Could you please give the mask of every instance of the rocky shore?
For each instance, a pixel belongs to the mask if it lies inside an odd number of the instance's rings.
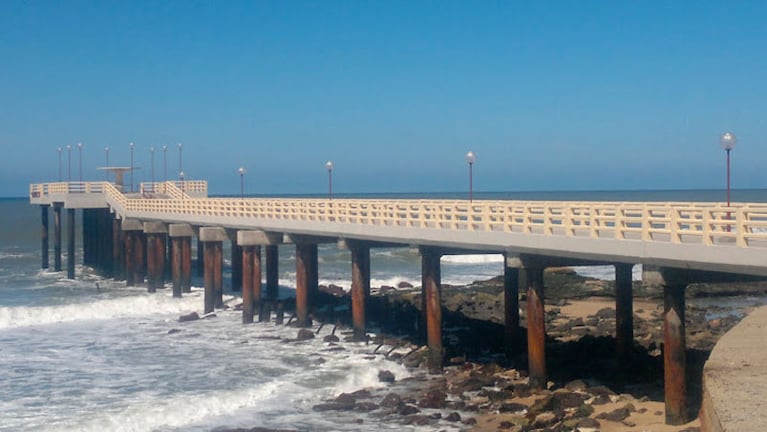
[[[634,345],[631,365],[618,365],[615,359],[613,282],[581,277],[568,268],[547,270],[545,275],[546,299],[547,358],[550,379],[547,390],[530,390],[526,374],[526,355],[522,348],[503,354],[503,277],[460,287],[443,286],[443,334],[447,363],[443,375],[428,375],[424,368],[426,354],[420,323],[420,290],[403,283],[396,287],[381,287],[368,301],[368,316],[371,331],[378,335],[370,343],[404,348],[382,354],[413,369],[413,377],[401,380],[384,370],[379,371],[379,379],[389,385],[384,391],[366,389],[342,394],[314,406],[315,411],[342,411],[367,413],[367,421],[423,426],[432,430],[518,431],[694,431],[699,429],[697,420],[683,426],[664,425],[662,354],[662,289],[634,282]],[[738,322],[758,298],[767,294],[767,282],[736,284],[699,284],[688,287],[686,313],[690,407],[691,417],[695,417],[700,404],[700,383],[703,365],[718,338]],[[322,287],[315,318],[325,322],[349,323],[349,296],[339,287]],[[334,335],[324,341],[341,349],[344,340]],[[525,325],[525,294],[520,299],[521,325]],[[255,428],[226,431],[277,432],[269,429]],[[735,298],[751,298],[752,302],[728,301]]]

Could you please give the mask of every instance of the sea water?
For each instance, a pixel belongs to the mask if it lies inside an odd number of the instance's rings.
[[[390,370],[400,381],[416,373],[386,359],[369,344],[344,342],[344,351],[329,350],[321,338],[332,330],[325,326],[313,341],[285,342],[296,337],[296,329],[272,324],[242,325],[239,311],[217,311],[215,318],[179,323],[178,316],[203,309],[202,290],[198,288],[176,300],[165,289],[149,295],[145,289],[102,278],[86,267],[76,266],[76,280],[66,280],[66,273],[40,269],[40,210],[25,199],[0,199],[0,431],[207,431],[225,427],[264,427],[319,431],[432,430],[383,421],[368,414],[352,412],[314,412],[311,407],[339,394],[365,388],[386,392],[377,378],[379,370]],[[390,248],[371,251],[371,287],[396,286],[401,282],[420,285],[420,258],[415,248]],[[461,285],[501,275],[504,263],[500,255],[467,255],[442,257],[442,279],[444,284]],[[319,246],[319,283],[338,285],[348,290],[350,278],[350,253],[334,245]],[[279,248],[281,297],[291,296],[295,281],[295,255],[289,247]],[[610,266],[576,268],[580,274],[607,279],[615,277]],[[622,199],[672,199],[665,193],[623,194]],[[555,196],[540,194],[539,199],[584,199],[564,193]],[[746,200],[767,202],[765,190]],[[228,291],[225,300],[232,305],[240,300]],[[529,199],[533,197],[499,195],[483,197]],[[458,430],[456,425],[444,422],[439,429]],[[641,266],[634,266],[635,279],[641,276]],[[675,200],[704,200],[704,195]],[[613,193],[604,193],[603,200],[613,200]],[[77,256],[83,256],[78,243]]]

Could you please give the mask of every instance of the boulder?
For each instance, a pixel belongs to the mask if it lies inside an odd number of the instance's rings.
[[[308,329],[300,329],[298,332],[296,340],[301,341],[306,340],[313,339],[315,336],[314,332]]]
[[[196,312],[192,312],[192,313],[185,315],[181,315],[178,320],[180,322],[186,322],[199,320],[200,318],[199,314]]]
[[[443,391],[438,389],[433,389],[426,392],[418,402],[418,406],[421,408],[426,408],[439,409],[445,407],[445,402],[447,398],[447,394]]]
[[[387,370],[380,370],[378,374],[378,378],[380,382],[391,383],[395,382],[395,377],[393,373]]]
[[[388,393],[381,402],[380,405],[387,408],[392,408],[396,407],[400,405],[402,401],[400,396],[395,393]]]

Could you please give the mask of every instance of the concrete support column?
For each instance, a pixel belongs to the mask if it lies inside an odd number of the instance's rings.
[[[505,257],[504,274],[504,310],[505,322],[504,341],[505,353],[508,358],[517,353],[520,346],[520,325],[519,302],[519,284],[520,276],[518,260],[516,257]]]
[[[112,221],[112,250],[111,252],[113,261],[112,270],[113,278],[116,280],[125,280],[125,237],[121,227],[121,222],[115,218]]]
[[[204,313],[211,313],[216,307],[220,308],[223,307],[223,242],[228,238],[224,229],[217,227],[204,227],[200,229],[199,238],[203,244],[204,256],[204,286],[205,290],[204,303]]]
[[[147,265],[146,248],[146,237],[143,232],[140,230],[132,233],[134,237],[134,250],[133,248],[134,256],[134,274],[135,272],[134,280],[136,284],[142,284],[145,282]]]
[[[67,255],[67,279],[74,279],[75,277],[75,214],[75,209],[67,209],[68,221]]]
[[[163,222],[144,222],[144,232],[147,237],[147,248],[148,292],[154,292],[158,289],[164,288],[164,278],[166,239],[167,228]]]
[[[42,250],[41,259],[41,269],[49,269],[49,228],[48,205],[41,205],[41,252]]]
[[[81,243],[82,247],[82,251],[83,265],[88,266],[92,266],[93,262],[92,258],[93,256],[92,240],[95,229],[93,225],[93,209],[86,208],[81,210],[81,233],[82,239]]]
[[[679,425],[688,422],[686,376],[685,299],[684,294],[685,284],[679,283],[664,285],[664,347],[663,351],[664,361],[665,413],[666,424]]]
[[[545,318],[543,277],[544,267],[525,267],[527,283],[527,323],[528,345],[528,359],[529,379],[531,388],[541,389],[546,387],[547,377],[545,350]]]
[[[265,247],[266,257],[266,280],[267,298],[272,301],[278,299],[279,281],[279,273],[278,262],[279,258],[278,247],[277,245],[268,245]]]
[[[53,207],[54,225],[54,271],[58,272],[62,271],[62,242],[61,213],[62,203],[54,203]]]
[[[624,370],[631,362],[633,342],[633,301],[632,278],[632,264],[615,264],[615,278],[616,324],[616,356],[619,366]]]
[[[362,242],[347,242],[351,253],[352,275],[351,295],[352,299],[352,316],[354,337],[359,340],[364,338],[366,334],[366,303],[370,293],[370,249],[369,245]]]
[[[143,255],[141,249],[142,242],[138,239],[143,236],[143,223],[134,219],[121,219],[121,229],[124,239],[125,277],[127,286],[134,286],[143,282],[143,277],[139,280],[140,272],[140,268]]]
[[[191,226],[187,224],[170,224],[168,227],[168,235],[171,239],[171,269],[173,297],[181,298],[183,292],[191,292],[191,239],[194,233]]]
[[[197,276],[201,277],[204,276],[204,243],[200,239],[198,235],[197,242],[196,254],[197,258],[196,261],[197,265],[196,269],[197,273]]]
[[[98,210],[98,252],[97,257],[99,272],[105,277],[114,277],[115,260],[113,255],[114,247],[114,240],[113,236],[114,230],[114,219],[108,208],[103,208]]]
[[[231,236],[231,287],[232,291],[241,291],[243,283],[243,268],[242,247],[237,243],[236,232]]]
[[[313,272],[312,267],[312,249],[316,250],[316,244],[304,243],[296,243],[296,315],[297,319],[296,324],[301,327],[310,326],[311,322],[309,315],[311,288],[312,283],[311,280]]]
[[[243,273],[243,315],[242,319],[243,323],[252,323],[254,319],[254,311],[259,311],[259,321],[263,321],[263,315],[261,312],[262,284],[261,246],[249,245],[247,246],[241,246],[243,249],[243,259],[242,263]]]
[[[441,281],[441,272],[440,261],[441,255],[437,250],[427,247],[421,247],[420,249],[422,264],[422,292],[427,334],[428,358],[427,362],[430,373],[435,374],[441,373],[443,365],[443,361],[444,353],[442,339]]]

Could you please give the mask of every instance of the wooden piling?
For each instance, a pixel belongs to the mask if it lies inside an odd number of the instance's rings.
[[[616,357],[619,367],[624,371],[630,364],[632,356],[633,340],[633,301],[632,278],[632,265],[628,264],[615,264],[615,278],[616,326]]]
[[[41,205],[41,253],[41,268],[45,270],[49,268],[49,218],[48,205]]]
[[[545,350],[545,320],[544,297],[543,275],[544,269],[541,267],[525,267],[527,283],[527,323],[528,345],[528,358],[529,380],[531,388],[542,389],[546,387],[547,381],[547,376]]]
[[[438,374],[442,372],[444,353],[442,339],[441,275],[440,262],[441,254],[433,248],[421,247],[422,273],[422,295],[424,300],[426,328],[427,332],[428,360],[427,360],[429,372],[433,374]]]
[[[685,310],[684,284],[672,284],[664,286],[664,347],[663,351],[664,361],[665,413],[666,424],[677,425],[686,423],[689,419],[687,409],[686,365]]]
[[[366,333],[366,304],[370,289],[370,246],[362,242],[350,242],[348,243],[351,254],[352,274],[351,296],[352,298],[352,316],[354,337],[359,340],[365,337]]]

